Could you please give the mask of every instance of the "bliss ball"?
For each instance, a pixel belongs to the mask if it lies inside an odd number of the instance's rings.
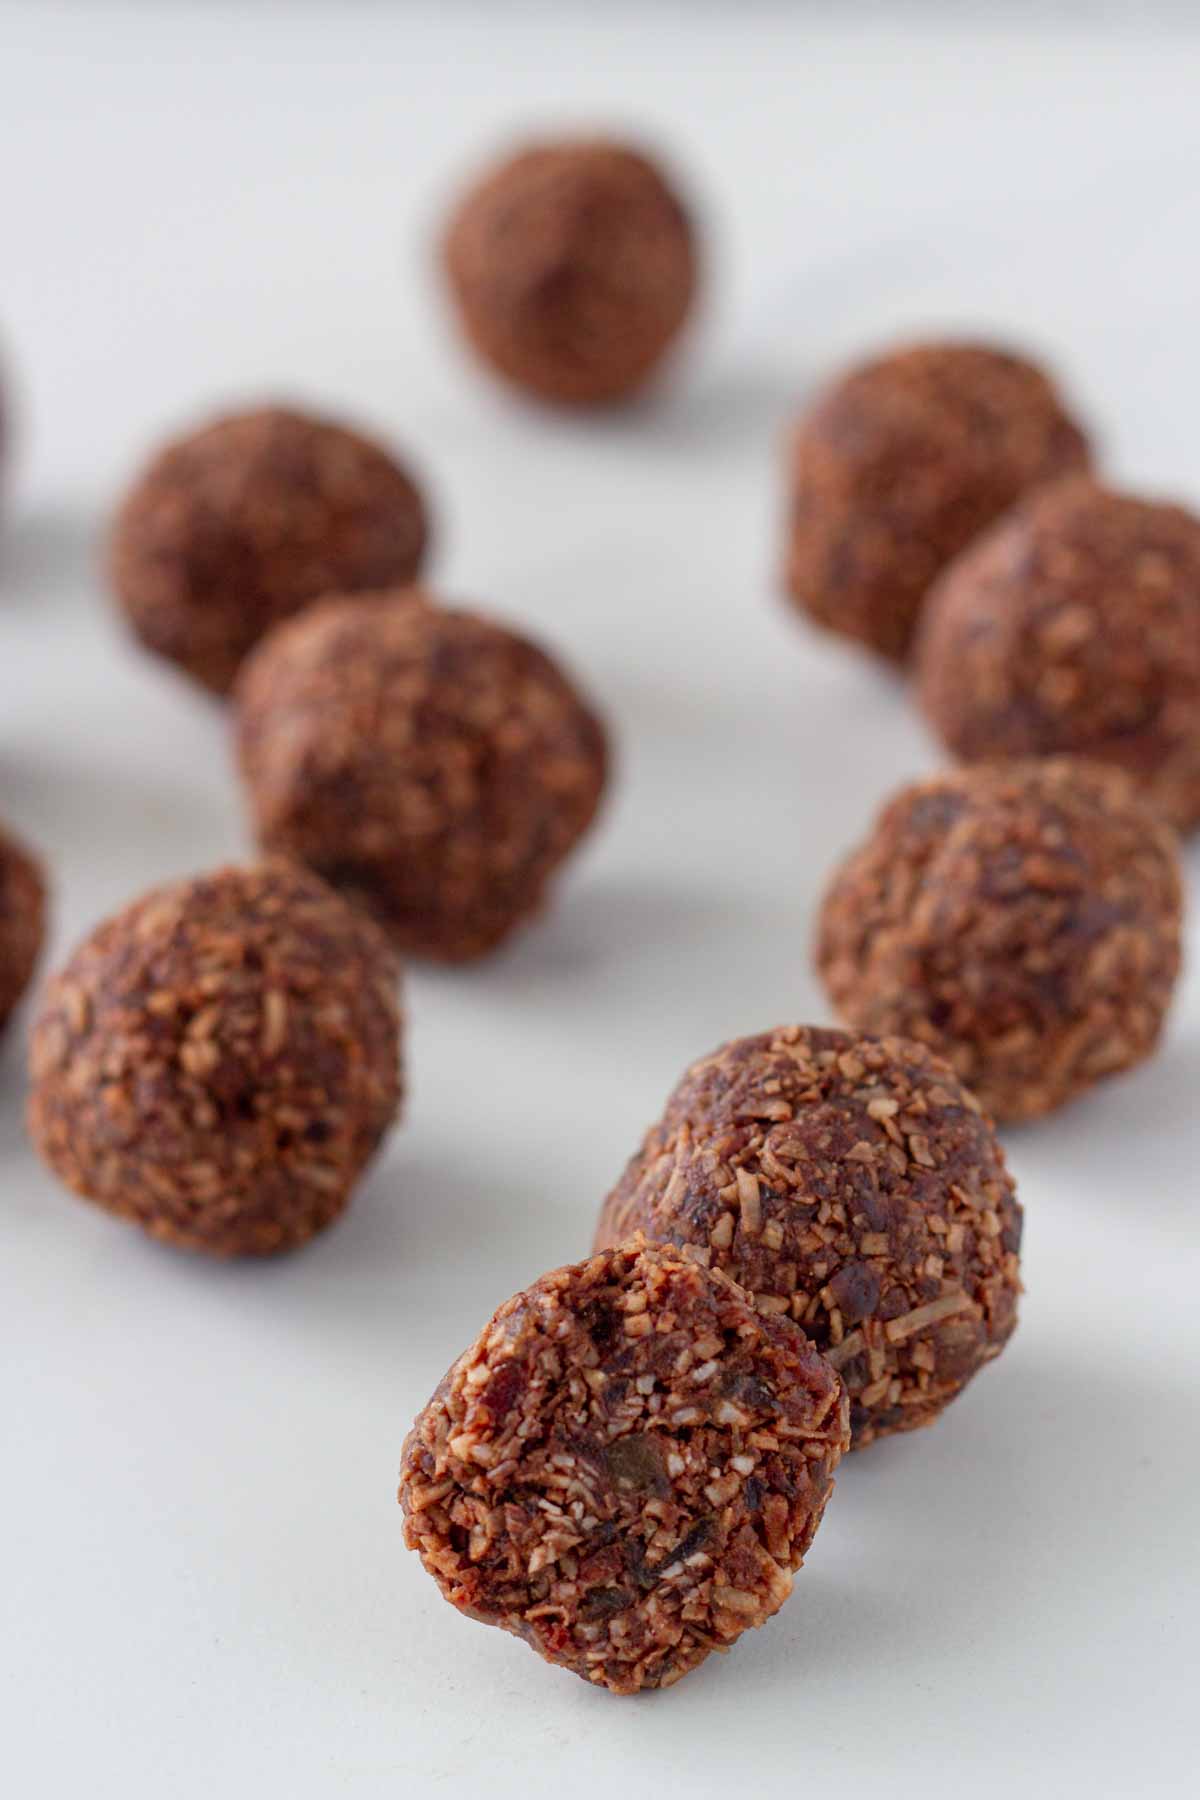
[[[606,756],[604,730],[577,689],[553,661],[531,642],[489,619],[436,606],[415,589],[360,599],[333,599],[274,632],[249,659],[236,694],[239,757],[261,845],[307,864],[372,913],[399,947],[451,963],[489,952],[542,904],[548,882],[593,819],[605,782]]]
[[[399,1021],[394,960],[380,932],[311,874],[278,861],[233,869],[155,889],[100,926],[80,946],[46,993],[31,1045],[30,1133],[45,1161],[71,1189],[169,1243],[222,1256],[271,1253],[300,1245],[335,1219],[399,1108]]]
[[[856,367],[827,389],[799,424],[790,447],[785,587],[797,606],[819,624],[900,663],[907,658],[926,593],[945,565],[1031,486],[1087,465],[1089,445],[1046,374],[1027,360],[993,347],[945,342],[902,349]]]
[[[444,243],[444,265],[463,330],[483,361],[511,383],[544,401],[575,407],[595,406],[622,400],[646,383],[675,341],[689,313],[697,281],[697,256],[692,226],[683,205],[656,164],[631,147],[603,141],[568,141],[528,147],[493,167],[468,192],[451,219]]]
[[[605,1249],[640,1229],[651,1239],[692,1247],[738,1282],[767,1317],[794,1319],[840,1371],[850,1395],[854,1447],[930,1423],[987,1361],[999,1354],[1016,1325],[1022,1214],[994,1129],[948,1065],[915,1042],[793,1026],[730,1042],[688,1069],[602,1210],[596,1243]]]
[[[1179,856],[1173,833],[1119,769],[1062,758],[965,769],[905,787],[884,808],[865,843],[850,856],[831,883],[821,911],[815,958],[836,1010],[855,1030],[917,1038],[947,1059],[993,1116],[1012,1120],[1043,1114],[1150,1055],[1157,1044],[1180,968],[1183,893]]]
[[[109,552],[111,579],[118,601],[140,642],[220,695],[228,692],[241,661],[266,630],[328,593],[356,591],[412,581],[423,562],[428,529],[425,503],[412,478],[385,450],[357,432],[297,412],[271,408],[225,417],[168,445],[150,462],[121,505],[112,528]]]
[[[27,988],[43,943],[46,905],[45,883],[40,865],[28,849],[7,831],[0,829],[0,1030],[5,1027]]]
[[[950,566],[930,597],[917,654],[920,704],[945,746],[964,762],[1068,753],[1112,763],[1126,770],[1180,831],[1200,825],[1200,518],[1181,508],[1113,492],[1084,479],[1059,484],[1029,500]]]
[[[637,1240],[549,1274],[504,1304],[450,1371],[418,1418],[404,1448],[400,1491],[407,1539],[450,1602],[467,1615],[519,1635],[542,1656],[617,1694],[668,1686],[779,1609],[817,1529],[848,1434],[846,1397],[839,1377],[791,1320],[757,1313],[734,1282],[678,1249]]]

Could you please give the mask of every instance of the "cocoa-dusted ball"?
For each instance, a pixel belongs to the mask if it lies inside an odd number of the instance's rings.
[[[946,1058],[989,1110],[1002,1120],[1039,1116],[1152,1053],[1157,1043],[1180,967],[1182,881],[1175,836],[1120,770],[1064,758],[968,768],[902,789],[882,811],[868,838],[833,878],[822,907],[815,957],[838,1013],[857,1030],[917,1037]]]
[[[265,631],[327,593],[356,591],[412,581],[422,564],[427,538],[426,506],[410,475],[376,443],[339,425],[279,407],[225,417],[170,444],[154,458],[127,495],[115,518],[109,550],[111,577],[118,600],[141,643],[221,695],[227,692],[243,658]]]
[[[45,884],[40,866],[28,849],[10,833],[0,828],[0,1030],[4,1027],[24,994],[42,946],[45,924]]]
[[[249,660],[238,688],[238,748],[256,828],[263,846],[303,861],[373,912],[399,946],[420,955],[456,962],[488,952],[541,904],[548,880],[593,819],[605,781],[604,731],[576,688],[542,650],[494,621],[434,605],[416,589],[369,597],[331,600],[272,634]]]
[[[649,1238],[696,1247],[749,1291],[760,1312],[795,1319],[840,1371],[850,1394],[854,1447],[929,1423],[1002,1348],[1016,1325],[1021,1212],[997,1137],[974,1097],[924,1046],[897,1038],[872,1039],[837,1030],[786,1027],[726,1044],[687,1071],[602,1210],[596,1242],[603,1249],[642,1229]]]
[[[153,890],[92,932],[48,988],[32,1040],[29,1130],[46,1163],[75,1191],[170,1243],[221,1255],[270,1253],[299,1245],[335,1219],[399,1107],[399,1023],[394,958],[378,929],[310,873],[277,861],[227,870]]]
[[[441,1383],[405,1443],[400,1491],[407,1540],[456,1608],[522,1637],[545,1658],[619,1694],[667,1686],[779,1609],[816,1531],[848,1433],[845,1392],[835,1372],[791,1320],[757,1314],[737,1285],[682,1251],[637,1240],[543,1277],[502,1306]]]
[[[445,267],[463,328],[480,356],[511,383],[547,401],[584,408],[620,400],[645,383],[671,346],[689,313],[698,276],[693,230],[683,206],[659,168],[643,154],[619,143],[579,140],[532,146],[494,166],[466,195],[451,220],[444,244]]]
[[[1176,506],[1134,498],[1079,478],[1033,496],[950,566],[930,597],[918,650],[919,696],[926,716],[950,751],[965,761],[1071,753],[1112,763],[1127,770],[1179,830],[1200,824],[1200,518]]]
[[[993,347],[943,342],[898,350],[853,369],[827,389],[797,428],[790,447],[786,587],[796,604],[821,625],[899,662],[906,659],[927,590],[946,563],[1033,485],[1087,465],[1088,445],[1045,373],[1024,359]]]

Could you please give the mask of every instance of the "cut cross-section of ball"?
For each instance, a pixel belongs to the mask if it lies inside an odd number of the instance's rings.
[[[544,1277],[503,1305],[450,1371],[416,1421],[405,1446],[400,1493],[407,1541],[458,1609],[522,1637],[541,1655],[616,1693],[669,1685],[779,1609],[817,1529],[848,1434],[847,1402],[840,1378],[793,1322],[757,1313],[737,1284],[689,1253],[638,1238]]]

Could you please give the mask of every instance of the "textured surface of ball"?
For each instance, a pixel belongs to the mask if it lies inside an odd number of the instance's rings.
[[[660,170],[643,153],[616,143],[580,141],[531,146],[494,167],[467,194],[451,220],[444,244],[445,265],[462,326],[481,358],[514,385],[549,402],[582,407],[618,401],[643,385],[673,344],[691,308],[697,278],[695,241],[687,213]]]
[[[695,1246],[744,1287],[767,1315],[793,1318],[839,1369],[850,1393],[854,1446],[930,1423],[986,1362],[999,1353],[1016,1325],[1021,1211],[993,1128],[946,1064],[909,1040],[871,1040],[838,1030],[785,1027],[728,1043],[687,1071],[602,1210],[596,1247],[616,1245],[638,1229],[657,1241]]]
[[[1200,519],[1180,507],[1138,499],[1082,480],[1063,483],[1032,497],[953,564],[930,596],[916,660],[922,710],[948,749],[964,761],[1065,753],[1111,762],[1130,773],[1176,827],[1186,831],[1200,823]]]
[[[489,619],[435,605],[411,590],[359,600],[332,600],[274,633],[250,659],[238,688],[238,752],[262,846],[305,862],[372,912],[399,946],[420,955],[457,962],[490,951],[541,904],[547,883],[594,817],[605,781],[606,757],[603,729],[576,688],[540,648]]]
[[[115,518],[109,549],[111,579],[119,602],[141,643],[219,694],[227,693],[242,659],[267,629],[325,595],[412,581],[422,564],[427,538],[426,506],[411,477],[380,446],[340,425],[285,409],[269,408],[225,417],[170,444],[155,457],[127,495]]]
[[[789,508],[785,576],[789,596],[816,622],[899,662],[906,659],[925,596],[944,565],[1033,485],[1086,466],[1088,445],[1045,374],[1026,360],[996,348],[946,342],[900,349],[851,370],[822,394],[792,436],[789,459]]]
[[[31,1043],[30,1133],[47,1164],[74,1190],[166,1242],[223,1255],[268,1253],[300,1245],[336,1217],[399,1107],[399,1023],[395,964],[382,933],[312,875],[280,862],[182,881],[150,892],[92,932],[48,987]]]
[[[26,989],[37,961],[44,937],[46,900],[44,878],[39,864],[28,848],[10,833],[0,828],[0,1031],[4,1028]]]
[[[865,843],[849,857],[828,888],[818,927],[817,963],[838,1013],[857,1030],[917,1037],[945,1057],[995,1117],[1015,1120],[1047,1112],[1108,1077],[1143,1060],[1155,1049],[1180,968],[1183,889],[1175,835],[1120,770],[1069,758],[961,770],[906,787],[886,806]]]
[[[450,1601],[464,1613],[517,1634],[547,1659],[619,1694],[669,1685],[779,1609],[817,1529],[848,1434],[845,1392],[834,1371],[790,1320],[757,1314],[737,1286],[684,1253],[638,1241],[545,1276],[501,1307],[473,1345],[458,1359],[417,1421],[405,1445],[400,1493],[407,1538]]]

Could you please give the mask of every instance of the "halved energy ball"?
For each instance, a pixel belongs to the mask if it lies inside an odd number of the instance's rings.
[[[835,875],[821,905],[815,960],[839,1015],[858,1030],[918,1038],[945,1058],[997,1118],[1018,1119],[1043,1114],[1150,1055],[1157,1045],[1180,969],[1183,886],[1175,834],[1125,773],[1111,766],[1066,757],[982,765],[916,782],[897,793]]]
[[[279,861],[248,868],[230,868],[153,890],[95,929],[47,988],[32,1039],[29,1129],[44,1160],[71,1189],[168,1243],[221,1255],[270,1253],[300,1245],[338,1216],[397,1111],[400,1100],[398,970],[379,929],[309,872]]]
[[[602,1249],[641,1229],[649,1239],[693,1246],[740,1283],[769,1318],[793,1318],[841,1371],[850,1395],[854,1446],[930,1423],[986,1362],[998,1355],[1016,1325],[1022,1213],[994,1129],[947,1064],[916,1043],[893,1038],[877,1040],[835,1030],[787,1026],[726,1044],[688,1069],[602,1210],[595,1242]]]
[[[452,1604],[471,1616],[519,1635],[545,1658],[619,1694],[669,1685],[779,1609],[817,1529],[848,1434],[845,1393],[837,1375],[793,1321],[758,1313],[735,1284],[686,1252],[637,1239],[551,1273],[503,1305],[450,1371],[418,1418],[404,1447],[400,1492],[407,1538]]]

